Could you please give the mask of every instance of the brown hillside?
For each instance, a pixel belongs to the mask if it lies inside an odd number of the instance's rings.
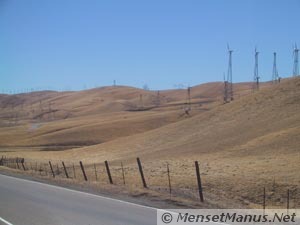
[[[300,109],[300,78],[288,80],[269,89],[261,91],[249,96],[244,97],[231,103],[219,106],[209,111],[185,120],[143,133],[98,145],[72,151],[68,152],[71,154],[81,151],[85,151],[94,157],[98,155],[100,157],[121,158],[144,154],[155,157],[154,152],[159,152],[160,156],[165,155],[166,157],[182,155],[190,155],[223,151],[227,152],[240,151],[251,154],[254,151],[261,154],[274,151],[281,153],[292,153],[297,151],[300,125],[300,118],[298,113]],[[285,136],[289,136],[290,142],[285,141]],[[277,145],[276,149],[272,148]]]
[[[262,90],[252,93],[248,83],[239,86],[240,90],[248,90],[248,95],[238,97],[231,103],[223,104],[219,101],[207,106],[207,110],[202,111],[194,109],[195,113],[190,117],[178,119],[178,111],[164,106],[162,110],[154,109],[148,111],[134,112],[126,111],[107,114],[81,117],[60,121],[45,123],[37,133],[35,137],[24,137],[24,126],[2,127],[0,132],[1,142],[6,143],[16,143],[11,139],[13,133],[28,144],[30,139],[37,143],[52,142],[63,143],[72,140],[81,140],[80,135],[100,138],[88,146],[75,149],[60,151],[42,151],[30,148],[13,148],[3,154],[7,156],[25,157],[29,161],[45,161],[50,159],[57,162],[64,159],[66,163],[77,163],[81,160],[86,164],[99,163],[109,159],[115,180],[119,173],[119,162],[123,161],[127,168],[126,181],[132,184],[140,183],[136,169],[135,159],[138,155],[142,160],[149,187],[165,190],[167,184],[165,178],[165,166],[167,161],[171,167],[172,184],[177,196],[191,196],[195,198],[195,174],[193,164],[195,159],[200,162],[205,193],[207,201],[213,205],[222,203],[224,207],[228,207],[232,204],[236,207],[260,207],[262,190],[266,186],[268,193],[267,204],[278,207],[284,207],[287,188],[291,189],[294,207],[297,207],[297,202],[300,198],[300,192],[297,191],[300,185],[300,155],[299,151],[300,129],[300,78],[283,80],[280,84],[268,85]],[[214,85],[206,90],[199,87],[198,95],[201,99],[208,98],[206,94],[214,87],[214,91],[209,96],[216,92],[222,85]],[[184,100],[176,96],[174,91],[167,91],[166,95],[173,96],[174,100],[173,104]],[[96,123],[91,123],[100,117],[102,122]],[[99,144],[100,139],[105,140]],[[106,182],[104,176],[102,182]],[[87,126],[88,121],[92,122]]]
[[[118,86],[114,87],[108,87],[98,88],[77,92],[59,92],[47,91],[13,95],[4,95],[0,96],[0,122],[1,126],[0,131],[0,146],[31,146],[56,149],[86,146],[102,143],[113,140],[120,137],[128,136],[160,127],[175,122],[179,121],[185,118],[183,109],[187,99],[187,95],[186,90],[177,90],[161,91],[159,95],[157,91],[150,91],[124,86]],[[223,84],[220,82],[215,82],[192,87],[192,107],[191,116],[195,116],[213,108],[217,105],[222,104],[222,98]],[[251,83],[234,84],[235,93],[237,98],[246,91],[249,94],[251,90]],[[270,86],[267,83],[262,86]]]

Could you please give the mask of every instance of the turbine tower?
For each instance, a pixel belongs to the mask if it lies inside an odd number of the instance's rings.
[[[294,62],[293,69],[293,75],[294,77],[299,75],[299,56],[298,52],[299,54],[299,48],[298,50],[297,45],[295,42],[293,53]]]
[[[234,100],[233,96],[233,92],[232,75],[232,55],[233,49],[232,51],[227,43],[227,47],[229,56],[228,66],[227,77],[227,82],[225,79],[224,84],[224,102],[228,102]]]
[[[224,103],[228,102],[227,101],[228,95],[228,83],[226,79],[225,72],[223,73],[224,81]]]
[[[254,80],[253,91],[258,90],[259,90],[259,80],[260,78],[258,72],[258,55],[259,53],[255,47],[255,60],[254,75]]]
[[[276,59],[277,55],[275,51],[273,54],[274,57],[273,62],[273,68],[272,79],[273,83],[277,83],[279,80],[278,72],[277,68],[277,64]]]

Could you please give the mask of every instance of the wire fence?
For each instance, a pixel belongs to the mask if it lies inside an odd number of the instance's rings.
[[[205,202],[206,198],[212,200],[216,203],[230,197],[241,203],[241,205],[252,207],[271,208],[295,208],[300,207],[300,191],[297,185],[289,185],[271,180],[267,182],[257,184],[252,188],[242,191],[234,188],[230,190],[231,196],[226,192],[226,188],[222,187],[221,183],[211,181],[206,173],[208,166],[207,164],[198,165],[198,161],[193,164],[184,163],[180,164],[173,164],[167,161],[160,164],[148,162],[144,164],[137,158],[137,162],[102,162],[86,164],[82,162],[77,163],[65,161],[50,161],[39,162],[22,158],[8,158],[3,156],[0,160],[0,166],[8,167],[12,169],[21,170],[36,175],[53,179],[71,179],[80,182],[96,183],[97,184],[110,184],[126,188],[132,190],[144,188],[155,191],[171,198],[178,197],[191,200]],[[205,178],[203,183],[202,177]]]

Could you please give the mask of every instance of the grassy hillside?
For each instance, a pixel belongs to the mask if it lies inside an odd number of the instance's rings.
[[[150,130],[172,123],[177,122],[187,117],[183,110],[187,101],[187,90],[148,91],[131,87],[119,86],[115,87],[105,87],[76,92],[62,92],[46,91],[12,95],[1,95],[0,98],[0,146],[5,147],[9,146],[16,147],[40,147],[40,149],[50,148],[54,150],[67,149],[104,143],[118,138],[144,132]],[[192,87],[191,95],[192,109],[190,116],[194,116],[207,111],[222,103],[223,84],[220,82],[215,82]],[[251,92],[251,83],[242,83],[234,85],[235,95],[237,99],[241,96]],[[262,87],[270,86],[267,82]]]
[[[95,159],[95,157],[124,158],[132,156],[144,154],[151,158],[155,156],[154,152],[159,152],[160,157],[186,156],[193,155],[222,152],[222,154],[236,153],[250,155],[263,154],[275,151],[278,153],[293,153],[297,150],[300,118],[298,113],[300,108],[300,94],[299,90],[300,80],[298,78],[284,81],[280,84],[273,85],[271,88],[246,96],[228,104],[220,104],[207,111],[186,119],[145,132],[121,138],[96,145],[61,153],[66,155],[75,152],[86,152]]]
[[[300,130],[300,78],[285,79],[279,84],[264,83],[260,91],[252,93],[250,83],[235,84],[235,100],[227,104],[222,104],[222,83],[203,84],[192,88],[192,107],[191,116],[181,116],[186,99],[185,90],[176,90],[160,91],[163,100],[158,105],[154,100],[157,93],[135,89],[124,90],[125,87],[113,87],[66,93],[42,93],[47,97],[66,110],[70,110],[71,114],[69,118],[54,118],[50,120],[38,120],[30,118],[23,118],[15,124],[7,124],[0,128],[0,144],[11,148],[2,147],[2,153],[8,156],[24,157],[30,161],[46,161],[50,159],[58,164],[62,159],[69,165],[82,160],[87,166],[91,177],[93,173],[93,162],[102,167],[100,174],[105,172],[102,162],[109,159],[114,180],[121,179],[119,163],[124,162],[126,173],[126,179],[132,186],[140,183],[137,172],[135,159],[138,155],[142,160],[149,187],[159,190],[166,190],[167,185],[165,167],[167,162],[171,168],[172,184],[177,196],[196,198],[196,187],[193,164],[196,159],[200,162],[206,199],[212,206],[224,203],[223,207],[260,207],[263,187],[267,188],[268,204],[277,207],[284,207],[287,188],[290,188],[294,206],[298,207],[300,196],[300,154],[299,150]],[[15,99],[15,96],[2,96],[1,105],[9,98]],[[141,92],[145,108],[139,108]],[[7,107],[1,111],[3,124]],[[128,110],[128,105],[142,110]],[[90,100],[101,99],[110,104]],[[115,106],[125,101],[121,108]],[[108,182],[101,176],[102,182]]]

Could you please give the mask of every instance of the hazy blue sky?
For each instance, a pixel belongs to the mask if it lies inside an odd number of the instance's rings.
[[[254,67],[254,48],[256,44],[259,51],[259,72],[263,80],[270,80],[272,75],[273,50],[278,52],[278,69],[281,77],[291,76],[293,63],[292,46],[296,41],[300,46],[300,33],[299,24],[300,0],[217,0],[148,0],[109,0],[63,0],[0,0],[0,91],[19,90],[27,88],[70,89],[74,90],[98,86],[111,85],[115,79],[118,84],[140,87],[147,83],[151,89],[160,89],[173,88],[175,84],[193,85],[205,82],[223,80],[223,72],[227,72],[227,41],[233,50],[233,82],[252,80]]]

